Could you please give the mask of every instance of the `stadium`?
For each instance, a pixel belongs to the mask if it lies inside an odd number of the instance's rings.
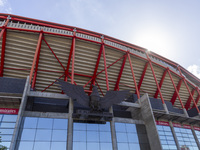
[[[0,74],[0,149],[21,150],[109,150],[177,150],[196,150],[200,149],[200,100],[200,93],[199,88],[200,84],[200,80],[180,65],[172,61],[146,49],[102,34],[75,27],[44,21],[8,14],[0,14],[0,54],[1,59]],[[94,114],[81,114],[77,115],[78,110],[87,111],[77,101],[67,96],[56,83],[58,79],[62,80],[72,84],[82,86],[87,95],[91,95],[92,91],[92,85],[96,86],[101,97],[104,97],[107,91],[117,91],[130,90],[130,95],[120,103],[112,105],[105,113],[110,113],[112,117],[101,116],[91,117]]]

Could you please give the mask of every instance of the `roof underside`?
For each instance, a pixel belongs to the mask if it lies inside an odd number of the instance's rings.
[[[195,100],[200,106],[199,97],[199,79],[194,77],[181,67],[183,75],[182,76],[175,66],[177,64],[157,55],[149,52],[146,55],[146,50],[136,46],[128,44],[122,41],[116,40],[112,38],[104,36],[102,41],[101,35],[80,29],[76,29],[76,36],[73,36],[73,28],[69,27],[67,28],[46,23],[47,24],[35,21],[36,20],[23,19],[13,16],[9,22],[5,31],[5,36],[2,35],[0,42],[0,49],[1,61],[4,57],[4,64],[1,63],[1,68],[3,68],[3,77],[22,78],[26,78],[30,73],[40,34],[40,30],[43,29],[43,37],[40,52],[36,80],[35,86],[34,87],[36,91],[46,92],[61,93],[61,91],[54,82],[59,78],[64,80],[65,75],[68,62],[70,63],[68,72],[67,81],[71,83],[72,61],[73,57],[68,61],[73,41],[75,37],[74,83],[85,87],[84,88],[88,93],[92,92],[90,87],[92,80],[98,86],[99,92],[103,95],[105,95],[107,88],[103,52],[101,54],[102,46],[104,47],[106,60],[107,74],[109,86],[109,90],[131,90],[132,93],[136,93],[136,86],[139,88],[140,96],[147,92],[150,97],[160,98],[156,81],[153,75],[154,70],[158,84],[160,84],[161,92],[163,99],[169,101],[173,101],[175,106],[181,108],[180,99],[185,107],[192,108]],[[171,74],[174,84],[179,89],[180,100],[178,97],[167,69],[168,68]],[[1,19],[1,34],[5,28],[2,28],[6,21],[6,17],[2,14]],[[128,56],[130,54],[130,59],[133,69],[137,85],[134,84],[133,76]],[[5,43],[5,55],[2,57],[3,46]],[[151,67],[149,62],[152,62],[153,72]],[[190,94],[193,95],[193,101],[190,97]],[[186,80],[187,86],[182,80]],[[191,93],[188,92],[187,85],[189,89]],[[96,75],[94,73],[97,68]],[[100,58],[98,64],[98,58]]]

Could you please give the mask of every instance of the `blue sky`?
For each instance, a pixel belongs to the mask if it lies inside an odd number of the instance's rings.
[[[0,12],[7,13],[44,20],[78,27],[90,30],[114,37],[146,48],[182,65],[184,67],[200,78],[200,23],[200,0],[122,0],[55,0],[36,0],[32,1],[22,0],[0,0]]]

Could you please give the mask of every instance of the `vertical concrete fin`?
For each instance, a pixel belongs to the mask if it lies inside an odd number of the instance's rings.
[[[15,150],[15,148],[17,144],[17,139],[19,134],[19,130],[21,125],[22,120],[26,105],[27,101],[27,97],[29,96],[27,96],[30,90],[29,77],[28,75],[26,82],[23,93],[20,106],[17,119],[15,126],[15,128],[13,134],[11,143],[10,148],[10,150]]]
[[[68,127],[67,142],[67,150],[72,150],[73,148],[73,118],[72,117],[74,105],[73,107],[73,100],[71,97],[69,100],[69,106],[68,121]]]
[[[150,101],[148,95],[149,94],[145,94],[139,99],[141,106],[141,115],[145,124],[148,137],[150,146],[152,150],[162,150],[162,148],[156,125],[155,120],[151,106]]]

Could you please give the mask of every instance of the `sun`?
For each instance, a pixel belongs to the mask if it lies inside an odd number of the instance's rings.
[[[134,39],[133,43],[135,43],[135,44],[145,48],[156,53],[166,57],[170,54],[169,53],[171,45],[169,35],[166,31],[157,29],[146,29],[137,33],[137,34]]]

